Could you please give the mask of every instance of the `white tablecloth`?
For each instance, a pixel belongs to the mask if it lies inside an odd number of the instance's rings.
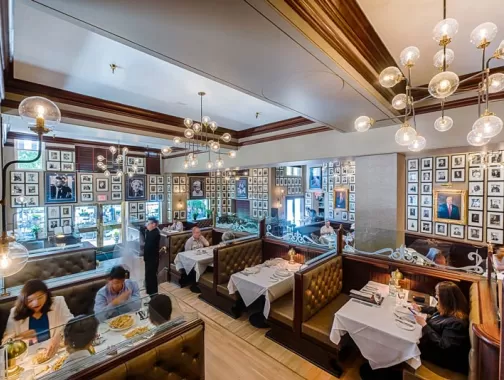
[[[396,299],[388,296],[388,285],[373,282],[368,282],[370,286],[376,287],[385,298],[381,306],[370,306],[351,300],[344,305],[335,315],[330,337],[331,342],[338,344],[342,335],[348,332],[360,350],[361,354],[368,360],[372,369],[384,368],[393,366],[406,361],[415,369],[421,365],[420,356],[420,351],[417,344],[421,336],[421,326],[416,323],[415,330],[409,331],[400,328],[396,325],[394,311],[396,304]]]
[[[217,246],[212,246],[201,249],[182,252],[178,253],[175,258],[174,261],[177,270],[185,269],[186,273],[189,274],[194,268],[196,275],[196,281],[198,281],[200,277],[205,271],[208,266],[213,266],[213,249]],[[198,253],[200,251],[204,251],[204,254]]]
[[[286,260],[277,266],[271,267],[262,266],[259,273],[246,275],[241,272],[232,274],[228,283],[228,288],[230,295],[238,291],[246,306],[250,305],[262,295],[265,295],[265,304],[263,314],[267,318],[269,314],[271,302],[281,297],[289,292],[293,289],[294,277],[294,272],[288,277],[282,278],[277,282],[272,282],[271,277],[280,267],[285,268],[288,266],[293,272],[299,269],[300,264],[290,265]]]

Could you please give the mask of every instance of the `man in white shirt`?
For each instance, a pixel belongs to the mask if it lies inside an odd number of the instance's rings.
[[[325,225],[321,227],[320,231],[320,235],[322,236],[328,234],[335,234],[335,232],[333,228],[331,227],[330,222],[331,221],[327,220],[325,221]]]
[[[175,219],[174,218],[173,223],[169,228],[169,229],[174,231],[181,232],[183,231],[184,227],[181,221]]]
[[[193,227],[192,231],[192,235],[187,241],[185,244],[185,251],[189,251],[207,247],[209,246],[209,242],[201,235],[201,230],[197,227]]]

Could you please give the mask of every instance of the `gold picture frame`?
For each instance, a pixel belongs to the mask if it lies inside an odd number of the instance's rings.
[[[344,211],[348,211],[349,205],[349,192],[348,188],[340,187],[339,188],[335,188],[333,191],[333,207],[334,209]],[[337,196],[339,192],[344,194],[344,207],[336,207],[338,206],[338,200]],[[341,206],[341,201],[339,205],[340,206]]]
[[[453,224],[466,225],[467,223],[467,190],[462,190],[443,189],[439,190],[434,190],[433,195],[433,211],[434,221]],[[446,201],[448,197],[452,197],[452,210],[450,215],[448,215],[448,207]],[[459,218],[455,218],[458,214]]]

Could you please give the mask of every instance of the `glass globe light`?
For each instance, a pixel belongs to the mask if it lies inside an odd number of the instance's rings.
[[[416,152],[418,152],[424,149],[426,145],[426,140],[423,136],[417,135],[416,137],[410,145],[408,145],[408,149],[411,151]]]
[[[386,88],[390,88],[394,86],[401,81],[402,77],[402,73],[401,72],[397,67],[391,66],[381,71],[379,78],[379,81],[382,86]]]
[[[9,241],[11,242],[6,242],[0,246],[0,276],[5,277],[13,275],[17,273],[23,269],[27,263],[29,256],[27,248],[21,244],[14,241]]]
[[[407,98],[406,94],[399,94],[395,96],[394,97],[391,103],[394,109],[399,110],[405,109],[407,104]]]
[[[184,120],[184,124],[186,128],[191,128],[193,124],[193,120],[189,118],[185,118]]]
[[[194,131],[191,129],[185,129],[184,134],[185,137],[189,139],[192,139],[194,136]]]
[[[236,151],[232,150],[228,152],[229,157],[234,158],[236,157],[237,153]]]
[[[129,149],[127,147],[123,147],[122,150],[122,152],[125,156],[129,151]]]
[[[503,120],[491,113],[487,110],[480,118],[476,120],[472,127],[473,131],[477,134],[481,134],[482,138],[490,138],[494,137],[499,134],[502,130],[503,126]]]
[[[497,73],[490,75],[488,79],[489,85],[488,92],[491,93],[496,93],[502,91],[504,88],[504,73]],[[486,86],[486,80],[485,82],[485,88]]]
[[[440,21],[436,24],[433,30],[433,39],[441,46],[448,44],[458,31],[458,23],[455,19],[451,18],[447,18]]]
[[[133,177],[134,173],[135,172],[130,172],[132,171],[128,172],[128,176],[131,177]]]
[[[447,116],[443,116],[438,118],[437,118],[435,122],[434,121],[434,126],[437,131],[443,132],[447,131],[452,128],[453,124],[453,120],[451,117]]]
[[[414,128],[411,127],[408,122],[406,122],[401,125],[400,129],[396,132],[395,136],[395,140],[399,145],[406,146],[410,145],[414,140],[415,139],[417,134]]]
[[[444,71],[434,76],[429,83],[428,90],[431,95],[435,98],[439,99],[443,99],[453,94],[457,89],[459,85],[459,77],[455,73],[448,71]]]
[[[202,120],[202,124],[205,126],[209,126],[208,125],[211,121],[210,117],[206,116],[203,116]]]
[[[433,64],[436,68],[441,69],[445,66],[444,65],[445,53],[443,49],[441,49],[434,55],[433,60]],[[446,66],[448,66],[452,64],[454,60],[454,51],[451,49],[446,48]]]
[[[183,168],[184,167],[186,170],[189,166],[189,164],[187,160],[184,160]]]
[[[105,157],[102,155],[98,155],[97,158],[98,162],[99,160],[100,162],[105,160]]]
[[[217,130],[218,126],[216,122],[214,121],[213,121],[209,123],[209,126],[213,133],[214,132]]]
[[[189,153],[187,156],[188,161],[190,161],[196,156],[192,153]]]
[[[414,46],[410,46],[404,49],[403,49],[401,53],[400,54],[400,61],[403,66],[410,67],[414,66],[420,56],[420,52],[418,48]]]
[[[468,143],[473,146],[482,146],[487,144],[490,140],[490,138],[486,138],[481,135],[483,134],[478,133],[473,130],[471,130],[468,135],[467,138]]]
[[[197,123],[194,123],[192,127],[194,131],[194,132],[199,133],[202,129],[201,124]]]
[[[496,58],[500,59],[504,59],[504,40],[502,40],[495,52],[494,55]]]
[[[354,125],[355,129],[359,132],[365,132],[370,129],[370,127],[374,124],[374,120],[373,119],[366,116],[360,116],[355,120]]]
[[[206,164],[206,168],[208,169],[212,169],[213,165],[213,162],[212,161],[208,161]]]
[[[117,152],[117,148],[115,146],[111,146],[110,145],[109,150],[112,154],[115,154]]]
[[[175,137],[173,140],[174,144],[175,144],[177,145],[181,143],[182,141],[180,137]]]
[[[470,37],[470,42],[478,48],[483,48],[489,45],[496,36],[498,30],[497,26],[493,23],[489,22],[486,22],[479,25],[471,32]]]
[[[172,148],[168,147],[165,147],[161,149],[161,153],[164,155],[168,155],[172,152]]]
[[[138,167],[136,164],[132,165],[131,167],[133,171],[137,171]]]
[[[58,107],[54,102],[42,97],[35,96],[26,98],[21,102],[18,108],[19,116],[29,125],[36,125],[38,121],[43,121],[43,125],[46,127],[53,127],[60,123],[61,119],[61,113]]]
[[[124,172],[123,171],[119,169],[116,174],[118,177],[122,177],[124,174]]]
[[[220,147],[220,143],[218,141],[214,141],[212,145],[211,144],[211,149],[215,152],[219,151]]]
[[[231,135],[228,133],[224,133],[221,137],[224,142],[228,142],[231,141]]]
[[[105,176],[108,177],[110,176],[110,171],[109,170],[105,170],[104,173]]]
[[[118,155],[116,159],[118,163],[119,163],[123,161],[123,156],[122,155]]]
[[[219,157],[216,161],[216,166],[219,168],[223,167],[224,163],[224,161],[220,158]]]
[[[197,158],[193,158],[190,162],[190,166],[193,167],[195,167],[198,163],[198,162]]]

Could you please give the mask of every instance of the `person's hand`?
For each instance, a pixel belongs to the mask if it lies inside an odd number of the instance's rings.
[[[47,356],[48,358],[52,358],[55,355],[59,348],[60,340],[60,335],[58,334],[52,338],[49,343],[47,347]]]
[[[128,300],[130,297],[132,293],[131,290],[126,290],[117,297],[112,301],[112,305],[116,306],[121,304]]]
[[[422,327],[423,327],[427,324],[426,320],[423,317],[419,315],[415,315],[414,317],[417,323]]]
[[[23,339],[31,339],[36,337],[36,331],[32,329],[33,330],[28,330],[21,333],[16,336],[16,338]]]
[[[411,306],[412,309],[418,312],[422,311],[421,310],[421,307],[417,304],[416,303],[412,303]]]

